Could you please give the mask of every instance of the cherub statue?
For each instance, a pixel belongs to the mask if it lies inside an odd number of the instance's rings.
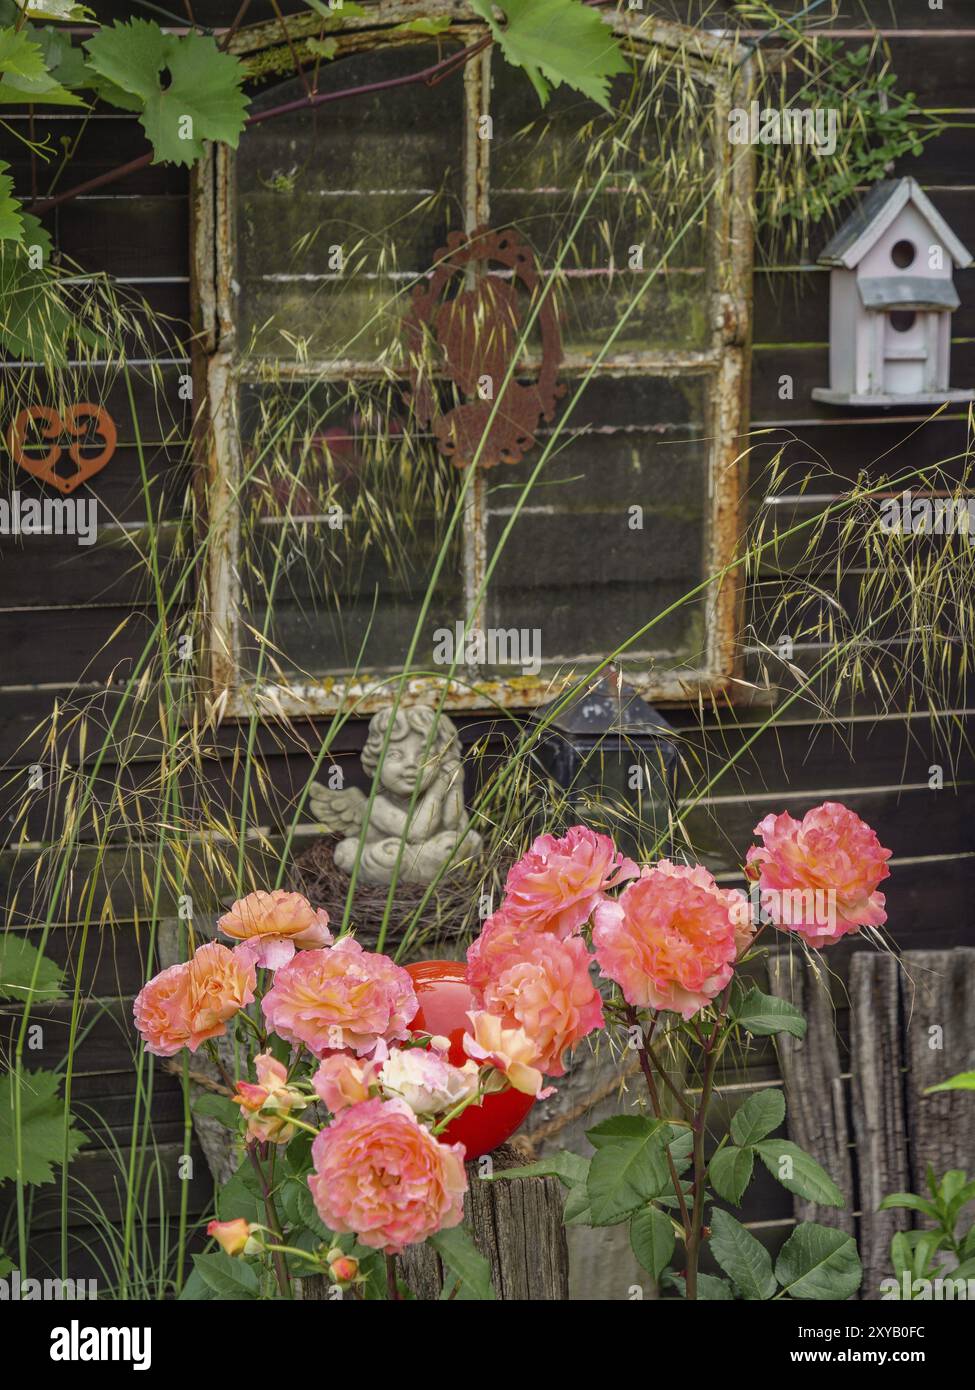
[[[366,831],[359,871],[360,878],[369,883],[390,884],[399,858],[398,879],[429,884],[451,858],[455,865],[481,852],[481,837],[470,829],[463,796],[463,769],[457,730],[450,719],[425,706],[398,710],[394,718]],[[335,791],[313,781],[309,789],[309,803],[313,815],[326,831],[343,835],[333,854],[339,868],[351,875],[358,849],[368,799],[358,787]],[[393,710],[385,709],[373,717],[361,756],[362,767],[371,777],[379,764]]]

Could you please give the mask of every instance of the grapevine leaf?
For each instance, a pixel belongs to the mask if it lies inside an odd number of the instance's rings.
[[[12,178],[7,171],[10,165],[0,160],[0,240],[21,241],[24,226],[21,205],[13,193],[14,186]]]
[[[25,28],[18,31],[11,28],[2,28],[0,32],[0,104],[42,103],[52,105],[85,105],[80,97],[65,89],[49,72],[42,46],[36,39],[33,31]]]
[[[552,88],[565,84],[589,97],[605,108],[609,108],[609,78],[628,69],[628,64],[616,37],[597,12],[578,0],[505,0],[496,8],[490,0],[472,0],[472,7],[486,21],[509,63],[524,68],[543,105],[547,103]],[[504,26],[495,18],[495,8],[502,9],[505,20]]]
[[[157,24],[137,19],[127,23],[117,22],[85,42],[91,68],[103,79],[141,102],[140,121],[152,145],[155,161],[190,165],[202,155],[204,140],[217,140],[235,147],[245,123],[247,99],[241,88],[244,70],[236,58],[219,50],[211,38],[192,33],[179,37],[163,33]]]
[[[64,1104],[58,1097],[60,1078],[55,1072],[29,1071],[22,1074],[20,1088],[22,1156],[21,1174],[25,1183],[37,1185],[54,1181],[53,1165],[63,1162],[66,1146],[69,1162],[83,1143],[83,1136],[74,1129],[70,1121],[65,1134]],[[0,1183],[17,1176],[18,1162],[14,1124],[14,1088],[17,1080],[12,1072],[0,1077]]]

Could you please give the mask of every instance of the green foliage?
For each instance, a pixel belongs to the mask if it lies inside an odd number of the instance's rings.
[[[552,88],[565,84],[589,97],[603,107],[609,109],[609,81],[612,76],[627,71],[629,66],[616,37],[596,11],[577,0],[504,0],[498,7],[504,12],[505,22],[502,26],[495,18],[493,0],[472,0],[473,9],[487,22],[507,61],[524,69],[544,106],[547,102]]]
[[[63,971],[53,962],[43,955],[23,936],[12,932],[0,936],[0,999],[39,1002],[52,1002],[62,996]]]
[[[194,1115],[212,1118],[228,1129],[235,1131],[239,1128],[240,1112],[238,1107],[229,1097],[212,1093],[203,1095],[194,1101],[192,1107]]]
[[[491,1281],[490,1264],[476,1248],[468,1230],[462,1225],[440,1231],[429,1238],[429,1243],[440,1257],[445,1275],[441,1299],[453,1298],[459,1301],[493,1300],[495,1296]]]
[[[261,1296],[260,1278],[256,1268],[244,1260],[232,1257],[221,1251],[193,1256],[194,1270],[204,1291],[198,1291],[198,1284],[188,1282],[180,1297],[188,1299],[200,1297],[220,1301],[255,1300]]]
[[[891,1260],[897,1279],[897,1287],[891,1294],[897,1298],[930,1297],[930,1290],[923,1284],[915,1290],[916,1281],[975,1278],[975,1224],[964,1215],[965,1206],[975,1199],[975,1183],[963,1170],[948,1170],[938,1182],[929,1166],[927,1174],[927,1195],[899,1192],[888,1195],[880,1204],[878,1210],[904,1209],[916,1212],[934,1224],[933,1230],[899,1232],[891,1242]]]
[[[666,1159],[666,1141],[671,1130],[667,1122],[636,1115],[624,1115],[611,1118],[587,1132],[587,1137],[597,1150],[590,1163],[587,1185],[592,1224],[596,1226],[615,1224],[662,1193],[669,1184],[669,1176]]]
[[[749,1300],[762,1300],[771,1298],[777,1289],[769,1253],[754,1236],[731,1215],[721,1210],[712,1213],[710,1247],[715,1260],[729,1277],[742,1297]]]
[[[853,1237],[845,1232],[807,1221],[799,1225],[782,1247],[775,1266],[775,1275],[785,1295],[801,1300],[845,1300],[853,1296],[862,1282],[862,1269]]]
[[[924,1094],[931,1094],[944,1091],[963,1090],[975,1090],[975,1070],[957,1074],[943,1082],[925,1089]]]
[[[817,1161],[792,1142],[784,1139],[767,1139],[755,1145],[756,1150],[770,1172],[786,1189],[817,1204],[842,1208],[845,1204],[843,1194]]]
[[[754,1151],[750,1147],[742,1148],[730,1145],[717,1151],[711,1160],[708,1169],[708,1179],[718,1196],[735,1205],[739,1205],[752,1176],[754,1164]]]
[[[737,1022],[745,1031],[755,1036],[770,1036],[783,1031],[800,1039],[806,1035],[806,1021],[796,1008],[783,999],[762,993],[757,987],[752,987],[735,1010],[734,1016]]]
[[[192,32],[181,37],[165,33],[154,23],[139,19],[105,28],[85,43],[91,68],[109,83],[138,102],[140,122],[153,147],[154,161],[191,165],[202,155],[205,140],[221,141],[235,148],[244,125],[248,101],[242,90],[243,70],[237,59],[219,50],[213,39]]]
[[[529,1165],[498,1170],[486,1175],[483,1180],[489,1181],[537,1176],[554,1176],[559,1178],[566,1187],[572,1187],[587,1182],[590,1161],[569,1151],[560,1151]]]
[[[33,1186],[54,1182],[54,1165],[62,1165],[66,1152],[69,1162],[85,1140],[69,1120],[66,1125],[63,1101],[59,1098],[60,1077],[54,1072],[36,1070],[22,1073],[20,1092],[22,1167],[18,1162],[15,1128],[14,1089],[16,1078],[12,1072],[0,1076],[0,1183],[17,1178],[19,1166],[23,1181]]]
[[[20,241],[23,231],[22,205],[14,195],[14,187],[13,180],[8,171],[10,167],[5,161],[0,160],[0,240]]]
[[[26,103],[79,106],[85,105],[79,97],[65,88],[49,73],[42,47],[29,27],[18,30],[7,28],[0,29],[0,105],[22,105]]]
[[[649,1206],[634,1214],[630,1222],[630,1243],[634,1254],[639,1262],[655,1279],[659,1278],[669,1263],[675,1247],[675,1233],[673,1223],[667,1215],[653,1206]]]
[[[730,1132],[735,1144],[745,1147],[754,1144],[780,1126],[785,1118],[785,1097],[780,1089],[770,1088],[752,1095],[741,1106],[732,1119]]]

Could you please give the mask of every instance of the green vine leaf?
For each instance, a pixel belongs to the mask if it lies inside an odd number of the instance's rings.
[[[0,161],[0,240],[20,242],[23,232],[22,205],[14,195],[13,179],[8,172],[10,166],[5,161]]]
[[[64,1104],[59,1097],[60,1077],[54,1072],[31,1071],[21,1074],[21,1102],[22,1174],[24,1182],[35,1186],[53,1182],[55,1165],[61,1166],[66,1151],[69,1162],[83,1143],[85,1138],[74,1129],[70,1118],[65,1131]],[[14,1073],[8,1073],[0,1077],[0,1184],[17,1176],[18,1166],[14,1127]]]
[[[191,165],[202,155],[205,140],[216,140],[235,148],[244,127],[248,100],[241,88],[245,70],[233,56],[221,52],[211,38],[192,33],[179,37],[163,33],[157,24],[138,19],[106,28],[85,43],[91,68],[102,78],[138,102],[140,122],[153,147],[154,161]]]
[[[524,68],[544,107],[553,88],[565,83],[609,110],[609,81],[612,76],[628,70],[629,66],[616,37],[597,11],[577,0],[504,0],[496,7],[488,0],[471,0],[472,8],[487,22],[508,63]],[[503,11],[505,21],[503,25],[495,18],[495,7]]]
[[[19,105],[30,103],[58,105],[84,106],[84,101],[74,93],[67,90],[51,75],[45,62],[43,50],[28,27],[18,30],[4,28],[0,30],[0,104]]]
[[[23,936],[9,932],[0,938],[0,999],[14,999],[23,1003],[52,1002],[62,996],[63,971],[53,962],[43,955]]]

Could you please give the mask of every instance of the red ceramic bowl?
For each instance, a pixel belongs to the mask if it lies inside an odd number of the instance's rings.
[[[467,1013],[475,1007],[473,995],[465,981],[463,963],[455,961],[422,961],[405,967],[412,978],[420,1007],[409,1027],[414,1034],[442,1035],[450,1039],[449,1062],[459,1066],[468,1060],[462,1045],[463,1034],[468,1028]],[[509,1089],[486,1097],[480,1105],[472,1105],[453,1121],[439,1137],[445,1142],[464,1144],[468,1161],[491,1151],[511,1137],[520,1126],[534,1103],[534,1097]]]

